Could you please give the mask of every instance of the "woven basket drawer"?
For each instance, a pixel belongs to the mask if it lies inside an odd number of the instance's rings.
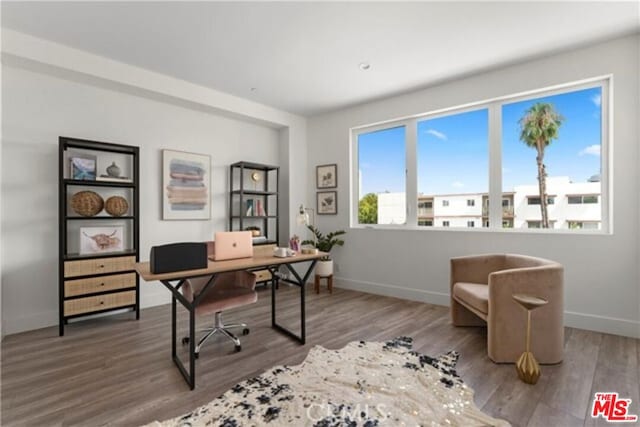
[[[136,300],[136,291],[127,291],[125,292],[121,292],[96,296],[68,300],[64,302],[64,315],[69,316],[124,306],[134,305]]]
[[[135,287],[136,281],[136,273],[127,273],[125,274],[120,274],[82,279],[70,280],[64,282],[65,290],[65,296],[68,297],[119,289]]]
[[[86,260],[68,261],[64,262],[64,273],[65,277],[73,277],[123,271],[134,270],[135,256],[126,256],[124,257],[102,258],[90,259]]]
[[[256,271],[253,271],[256,277],[256,282],[259,282],[271,280],[271,273],[267,270],[260,270]]]

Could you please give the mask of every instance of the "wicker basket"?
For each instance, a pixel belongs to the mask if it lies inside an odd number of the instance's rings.
[[[118,196],[112,196],[107,199],[105,203],[105,211],[109,214],[113,216],[118,217],[123,215],[127,212],[129,207],[128,203],[124,197]]]
[[[104,206],[104,201],[100,195],[92,191],[81,191],[74,194],[71,199],[71,206],[74,212],[85,217],[91,217],[96,215],[101,212]]]

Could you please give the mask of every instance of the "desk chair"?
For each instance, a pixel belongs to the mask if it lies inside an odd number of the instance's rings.
[[[214,282],[210,285],[202,301],[196,308],[196,315],[209,315],[214,314],[215,318],[213,327],[202,329],[205,333],[195,348],[195,355],[197,359],[201,347],[210,337],[219,332],[234,342],[236,351],[241,351],[241,341],[229,330],[235,328],[242,328],[242,334],[247,335],[249,330],[246,324],[242,323],[225,325],[222,320],[222,311],[247,305],[257,302],[257,294],[255,290],[256,276],[252,273],[244,271],[235,272],[221,273],[214,278]],[[182,288],[183,294],[187,300],[193,301],[194,295],[198,294],[211,278],[209,277],[194,278],[186,280]],[[182,343],[186,345],[189,341],[189,337],[184,337]],[[209,251],[211,254],[213,245],[209,244]]]

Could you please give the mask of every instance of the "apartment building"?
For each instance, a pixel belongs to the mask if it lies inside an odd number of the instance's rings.
[[[598,176],[593,176],[586,182],[573,182],[567,177],[547,177],[548,210],[550,221],[550,228],[563,229],[601,229],[601,185]],[[418,195],[418,226],[455,227],[479,228],[489,226],[489,197],[487,193],[468,193],[464,194]],[[541,228],[540,200],[537,183],[517,186],[513,192],[503,192],[501,204],[503,228]],[[398,224],[406,221],[404,193],[380,193],[378,197],[378,224]]]

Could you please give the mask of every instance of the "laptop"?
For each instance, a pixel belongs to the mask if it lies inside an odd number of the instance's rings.
[[[241,258],[248,258],[253,256],[253,248],[252,231],[235,231],[233,232],[215,232],[215,249],[213,257],[213,261],[218,261]]]

